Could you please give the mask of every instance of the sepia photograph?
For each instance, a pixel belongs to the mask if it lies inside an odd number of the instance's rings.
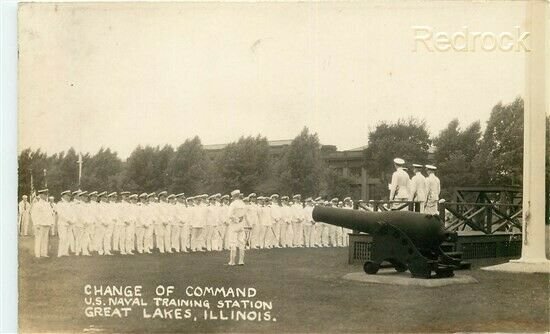
[[[17,217],[18,291],[18,328],[20,333],[361,333],[550,332],[550,239],[549,98],[550,10],[548,1],[377,1],[333,1],[20,2],[17,9]]]

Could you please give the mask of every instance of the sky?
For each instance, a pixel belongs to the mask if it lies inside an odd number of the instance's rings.
[[[493,106],[499,102],[509,103],[524,93],[525,53],[512,51],[430,51],[415,42],[414,26],[426,26],[437,32],[477,31],[498,34],[505,32],[516,34],[517,26],[525,31],[525,4],[521,2],[406,2],[231,3],[95,4],[33,4],[21,6],[19,13],[19,64],[18,149],[39,148],[51,154],[73,147],[78,151],[95,153],[102,147],[109,147],[125,159],[137,145],[178,145],[197,134],[205,145],[232,142],[242,136],[261,134],[271,140],[294,138],[305,125],[319,136],[321,143],[335,145],[342,151],[368,144],[368,133],[381,121],[393,122],[401,118],[415,117],[425,121],[431,134],[436,135],[455,117],[465,127],[476,120],[485,125]]]

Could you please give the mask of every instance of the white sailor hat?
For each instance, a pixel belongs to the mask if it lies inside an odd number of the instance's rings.
[[[271,199],[278,198],[279,198],[279,195],[275,193],[276,194],[272,194],[270,197]]]
[[[296,194],[291,198],[296,199],[301,199],[301,194]]]
[[[113,197],[117,196],[117,192],[112,192],[108,194],[107,197]]]
[[[175,195],[173,194],[171,194],[167,196],[167,199],[170,199],[175,198]]]
[[[243,198],[243,201],[247,202],[251,199],[249,198],[251,197],[247,196]]]
[[[411,165],[415,168],[423,168],[424,166],[420,164],[413,164]]]
[[[147,196],[148,198],[155,197],[156,199],[156,195],[157,196],[155,192],[151,192],[153,193],[149,193]]]
[[[431,170],[437,170],[437,167],[432,165],[425,165],[426,169]]]
[[[159,198],[160,197],[163,196],[167,196],[168,195],[167,191],[162,191],[158,193]]]
[[[129,196],[129,199],[137,199],[138,197],[138,195],[137,194],[133,194]]]
[[[82,191],[78,190],[74,191],[72,193],[73,196],[77,196],[81,194]]]
[[[332,197],[331,202],[338,202],[338,198],[336,197],[334,198],[333,199]]]
[[[401,165],[405,164],[405,161],[403,159],[399,158],[395,158],[394,160],[393,158],[393,162],[397,165]]]
[[[79,191],[79,194],[77,195],[82,196],[88,196],[88,192],[86,191]]]
[[[96,191],[92,191],[94,192],[90,192],[89,195],[90,197],[94,197],[93,196],[97,197],[98,192]]]
[[[180,197],[184,197],[185,195],[185,193],[181,192],[183,193],[176,194],[175,197],[180,198]]]
[[[28,198],[28,196],[26,195],[22,195],[22,198]]]
[[[208,200],[215,200],[216,196],[215,198],[215,194],[208,196]]]
[[[256,197],[257,197],[257,194],[253,192],[248,195],[249,198]]]
[[[121,194],[119,195],[123,196],[130,195],[130,192],[128,191],[123,191],[119,193]]]
[[[240,194],[240,190],[236,189],[230,192],[231,196],[236,196]]]
[[[148,194],[144,192],[140,194],[139,197],[140,198],[147,198],[148,196]]]
[[[315,198],[315,201],[317,202],[322,200],[322,197],[319,197]]]
[[[46,189],[42,189],[37,191],[38,194],[43,194],[48,192],[48,191],[47,187]]]
[[[281,199],[282,200],[286,201],[287,199],[288,201],[289,197],[285,195],[286,196],[282,196]]]
[[[222,196],[221,197],[222,201],[224,199],[229,199],[230,196],[226,194]]]
[[[351,197],[346,197],[346,199],[345,197],[343,201],[346,202],[351,201]]]
[[[60,195],[62,196],[67,195],[71,195],[71,191],[70,190],[66,190],[62,192],[61,193]]]
[[[104,191],[100,193],[99,192],[98,197],[102,197],[107,195],[107,193],[108,192]]]
[[[215,198],[221,198],[222,197],[221,193],[217,193],[213,195]]]

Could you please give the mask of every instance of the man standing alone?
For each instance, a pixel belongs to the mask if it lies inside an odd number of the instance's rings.
[[[48,249],[49,233],[53,219],[54,213],[48,202],[47,189],[38,190],[39,197],[38,201],[34,203],[30,215],[35,227],[35,237],[34,248],[36,258],[43,257],[48,257]]]
[[[240,198],[240,190],[235,190],[231,192],[232,201],[229,208],[228,244],[230,251],[230,257],[228,265],[234,266],[238,250],[239,256],[238,265],[244,265],[245,240],[244,223],[246,208],[244,203]]]

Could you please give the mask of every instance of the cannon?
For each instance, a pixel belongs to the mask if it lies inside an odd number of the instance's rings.
[[[376,274],[381,267],[387,266],[392,267],[399,272],[409,271],[414,278],[441,278],[454,276],[454,270],[469,268],[469,264],[462,262],[460,254],[445,254],[440,247],[443,242],[457,242],[457,233],[444,230],[444,225],[438,216],[408,211],[369,212],[357,210],[341,209],[318,206],[313,209],[313,220],[350,229],[361,232],[367,233],[373,237],[373,243],[370,254],[370,258],[362,267],[367,274]]]

